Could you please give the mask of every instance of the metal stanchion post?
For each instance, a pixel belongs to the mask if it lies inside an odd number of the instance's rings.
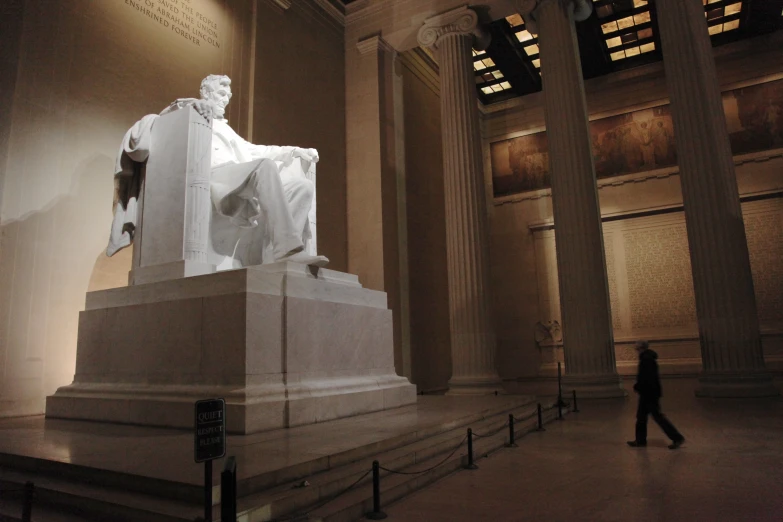
[[[558,409],[558,415],[557,420],[563,420],[562,409],[563,405],[562,401],[558,401],[557,405]]]
[[[367,519],[374,520],[381,520],[387,518],[387,514],[381,511],[380,500],[380,468],[379,463],[377,460],[372,463],[373,487],[373,511],[369,512],[365,515]]]
[[[236,522],[237,512],[236,472],[236,458],[232,456],[226,460],[223,471],[221,474],[221,522]]]
[[[31,482],[26,482],[24,486],[24,498],[23,503],[22,522],[31,522],[32,507],[34,491],[34,484]]]
[[[508,423],[509,427],[509,443],[506,447],[518,447],[515,443],[515,437],[514,418],[513,414],[509,414],[509,419]]]
[[[562,363],[558,362],[558,396],[557,400],[560,407],[565,406],[566,404],[563,399],[562,390],[562,375],[561,364]]]
[[[538,426],[536,431],[546,431],[543,425],[542,412],[542,408],[540,403],[538,403],[537,408]]]
[[[204,516],[205,522],[212,522],[212,461],[208,460],[204,462],[204,482],[205,486],[204,491]]]
[[[478,469],[478,466],[474,463],[473,452],[473,436],[472,429],[468,428],[467,432],[468,452],[468,463],[465,469]]]
[[[572,390],[573,400],[573,405],[572,412],[576,413],[580,411],[579,410],[577,404],[577,400],[576,391],[574,390]]]

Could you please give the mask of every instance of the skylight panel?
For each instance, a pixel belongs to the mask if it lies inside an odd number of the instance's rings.
[[[506,17],[506,21],[510,24],[512,28],[515,27],[525,24],[521,16],[517,13],[511,15]]]
[[[522,30],[522,31],[516,33],[517,38],[520,43],[531,40],[534,38],[528,30]]]
[[[539,48],[537,44],[533,44],[524,47],[524,50],[528,56],[531,56],[539,54],[540,52]]]
[[[634,24],[634,20],[632,16],[628,16],[630,17],[623,18],[617,21],[616,23],[618,28],[621,29],[625,29],[633,26]]]
[[[650,12],[646,11],[641,13],[633,15],[633,18],[635,25],[640,25],[645,23],[649,23],[651,21]]]
[[[709,4],[716,3],[721,0],[703,0],[705,7],[705,17],[709,23],[708,31],[710,35],[714,35],[737,29],[740,24],[739,15],[742,10],[743,2],[733,2],[727,5],[715,7]],[[727,17],[735,18],[733,20],[723,21]]]
[[[725,16],[728,16],[733,14],[740,13],[742,5],[741,1],[733,4],[725,6]]]

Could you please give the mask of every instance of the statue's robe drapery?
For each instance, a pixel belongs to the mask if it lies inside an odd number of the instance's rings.
[[[116,203],[109,241],[106,252],[109,257],[131,244],[134,236],[138,215],[137,205],[141,187],[141,164],[147,160],[149,155],[151,138],[151,129],[158,116],[153,114],[145,116],[125,133],[115,163],[115,177]]]

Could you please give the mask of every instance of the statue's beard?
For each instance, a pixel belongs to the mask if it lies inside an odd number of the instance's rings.
[[[214,112],[215,116],[219,118],[223,118],[225,113],[225,107],[223,107],[219,104],[215,104],[214,107]]]

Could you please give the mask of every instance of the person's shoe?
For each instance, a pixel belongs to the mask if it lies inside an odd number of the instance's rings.
[[[675,441],[667,447],[671,450],[674,450],[680,447],[685,441],[685,440],[683,437],[682,439]]]
[[[647,443],[645,442],[640,442],[633,440],[635,441],[628,441],[627,444],[631,447],[646,447]]]

